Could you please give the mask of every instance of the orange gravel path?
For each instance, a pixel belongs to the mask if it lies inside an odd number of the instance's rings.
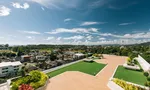
[[[94,76],[80,72],[76,71],[68,71],[54,77],[50,79],[50,82],[47,87],[46,90],[110,90],[107,86],[108,81],[112,75],[114,71],[117,66],[118,65],[122,65],[125,61],[125,59],[126,57],[117,56],[113,55],[104,55],[104,59],[96,60],[95,61],[99,63],[103,63],[108,64],[95,76]]]

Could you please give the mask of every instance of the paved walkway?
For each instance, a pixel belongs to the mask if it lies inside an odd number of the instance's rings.
[[[104,55],[104,59],[96,60],[95,61],[99,63],[104,63],[108,65],[106,66],[95,76],[91,76],[91,75],[76,71],[71,71],[65,72],[50,79],[50,83],[48,85],[46,90],[110,90],[107,86],[108,81],[112,75],[114,71],[117,66],[117,65],[121,65],[125,62],[125,58],[127,57],[116,56],[112,55]]]

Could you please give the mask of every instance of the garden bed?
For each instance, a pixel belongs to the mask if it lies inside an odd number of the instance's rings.
[[[29,75],[22,77],[12,81],[11,86],[10,85],[11,90],[17,90],[21,87],[19,86],[26,87],[30,87],[34,89],[34,90],[39,88],[45,86],[45,84],[46,84],[48,79],[47,75],[42,72],[35,70],[36,71],[31,71],[29,74]]]
[[[82,61],[77,63],[76,63],[63,68],[53,71],[49,73],[47,73],[48,76],[53,77],[66,71],[78,71],[92,75],[95,75],[107,65],[103,64],[102,64],[94,62],[86,62]]]

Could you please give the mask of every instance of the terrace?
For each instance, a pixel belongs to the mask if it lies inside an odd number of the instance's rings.
[[[118,64],[119,65],[123,65],[124,62],[126,57],[117,56],[113,55],[104,55],[105,58],[104,59],[94,60],[96,62],[91,63],[82,61],[72,65],[56,70],[49,73],[48,74],[53,78],[50,78],[50,82],[47,87],[46,90],[110,90],[107,85],[108,82],[114,71]]]

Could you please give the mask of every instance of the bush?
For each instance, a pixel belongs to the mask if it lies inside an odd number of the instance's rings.
[[[32,71],[29,73],[31,82],[35,82],[39,81],[41,77],[41,73],[39,71],[35,70],[36,71]]]
[[[144,76],[148,77],[149,75],[149,73],[147,72],[142,73],[144,74]]]
[[[29,84],[35,89],[39,88],[39,87],[43,86],[48,78],[48,76],[42,72],[41,73],[41,77],[40,81],[36,82],[33,82]]]
[[[23,84],[19,86],[19,90],[34,90],[30,85],[26,84]]]
[[[148,82],[145,82],[145,86],[146,86],[150,87],[150,81],[146,81]]]
[[[1,84],[6,82],[6,79],[0,79],[0,84]]]
[[[142,88],[131,84],[129,84],[122,80],[116,79],[113,80],[113,81],[125,90],[146,90]]]
[[[12,83],[12,87],[11,90],[18,90],[19,86],[23,84],[30,84],[28,85],[32,86],[32,88],[36,89],[44,85],[46,81],[48,78],[48,76],[42,72],[35,70],[36,71],[31,71],[29,74],[29,76],[27,76],[20,78]]]
[[[147,80],[150,81],[150,76],[149,77],[148,75]]]
[[[132,60],[129,56],[127,59],[127,63],[131,63],[132,61]]]

